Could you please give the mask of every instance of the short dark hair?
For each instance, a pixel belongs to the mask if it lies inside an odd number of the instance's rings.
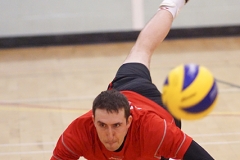
[[[110,90],[103,91],[94,99],[92,109],[93,114],[95,117],[95,113],[96,109],[105,109],[108,113],[112,113],[114,112],[118,113],[120,111],[118,110],[124,109],[126,121],[130,114],[130,108],[129,103],[126,97],[120,92],[114,89],[112,89]]]

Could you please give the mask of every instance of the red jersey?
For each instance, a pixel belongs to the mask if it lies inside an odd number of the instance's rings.
[[[128,130],[122,150],[118,152],[108,151],[100,141],[97,134],[95,127],[92,120],[92,111],[90,111],[73,121],[60,137],[52,156],[51,160],[57,160],[61,159],[66,160],[76,160],[80,157],[83,157],[89,160],[159,160],[161,156],[175,158],[182,158],[191,143],[192,139],[184,133],[175,125],[174,120],[170,114],[160,106],[154,102],[132,91],[121,91],[127,98],[130,104],[131,110],[131,114],[133,118],[131,125]]]

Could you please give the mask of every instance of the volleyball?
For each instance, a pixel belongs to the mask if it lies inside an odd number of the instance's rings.
[[[206,116],[213,110],[216,105],[218,94],[218,90],[215,78],[209,70],[205,67],[200,65],[194,64],[184,64],[176,67],[170,71],[164,83],[162,97],[163,103],[174,117],[178,119],[191,120],[195,120],[200,119]]]

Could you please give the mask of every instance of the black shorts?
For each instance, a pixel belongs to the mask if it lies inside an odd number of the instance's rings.
[[[147,67],[144,65],[140,63],[126,63],[121,66],[118,70],[114,79],[110,84],[108,88],[108,89],[113,88],[119,91],[126,90],[134,91],[135,92],[153,101],[158,104],[166,110],[167,110],[165,106],[163,105],[160,92],[157,88],[152,82],[151,76],[149,71]],[[176,124],[180,129],[181,125],[181,122],[175,119]]]
[[[113,81],[112,80],[111,88],[113,88],[120,91],[124,90],[128,90],[133,91],[144,96],[145,97],[152,100],[161,106],[163,106],[161,99],[161,94],[157,88],[152,82],[149,70],[146,66],[140,63],[126,63],[121,66],[117,72],[117,73]]]

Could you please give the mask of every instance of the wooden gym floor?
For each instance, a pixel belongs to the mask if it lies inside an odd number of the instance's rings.
[[[54,146],[60,135],[72,120],[89,110],[93,99],[100,91],[105,90],[108,84],[114,76],[116,71],[123,61],[134,43],[122,43],[68,46],[27,48],[13,49],[0,49],[0,159],[5,160],[46,160],[51,157]],[[161,44],[153,56],[151,66],[151,72],[154,83],[161,89],[164,80],[169,70],[178,65],[184,63],[197,63],[205,66],[210,69],[218,81],[219,91],[219,99],[216,107],[210,115],[200,120],[192,121],[183,121],[183,130],[192,137],[208,151],[217,160],[236,159],[240,159],[240,60],[240,37],[227,37],[223,38],[212,38],[168,40]]]

